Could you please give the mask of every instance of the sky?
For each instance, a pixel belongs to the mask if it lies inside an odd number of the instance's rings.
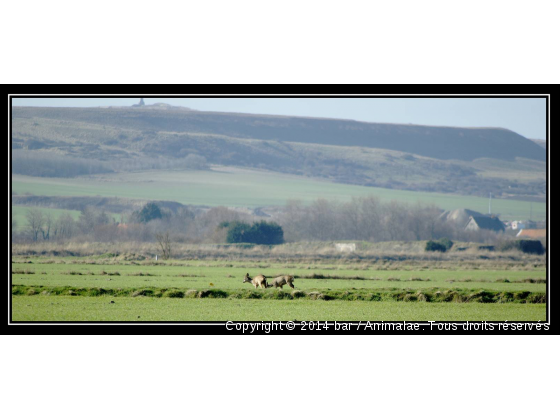
[[[333,118],[349,119],[368,122],[470,127],[495,127],[506,128],[530,139],[546,139],[546,100],[542,98],[177,98],[143,97],[146,105],[162,102],[177,106],[184,106],[203,111],[214,111]],[[49,106],[72,107],[129,106],[138,102],[139,98],[77,98],[13,98],[13,106]]]

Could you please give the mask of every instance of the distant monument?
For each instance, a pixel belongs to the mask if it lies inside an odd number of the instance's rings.
[[[145,106],[145,104],[143,98],[141,98],[138,104],[131,105],[134,107],[141,107]]]

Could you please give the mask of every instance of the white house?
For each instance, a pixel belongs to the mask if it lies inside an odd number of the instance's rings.
[[[521,221],[514,221],[511,223],[511,227],[514,231],[515,230],[525,229],[525,223],[524,223]]]

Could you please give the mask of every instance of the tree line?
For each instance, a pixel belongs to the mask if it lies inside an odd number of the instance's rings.
[[[20,241],[35,241],[66,240],[79,237],[82,241],[103,242],[155,242],[157,236],[168,232],[168,242],[191,243],[241,243],[274,244],[303,241],[367,241],[371,242],[437,240],[444,238],[463,241],[484,242],[495,242],[499,235],[488,231],[466,232],[440,218],[441,210],[434,206],[419,204],[406,204],[394,201],[387,203],[372,197],[353,198],[349,203],[319,199],[308,205],[292,200],[271,220],[222,207],[215,207],[197,215],[185,207],[177,211],[161,208],[155,203],[148,203],[141,210],[120,215],[119,220],[97,208],[86,207],[75,221],[69,213],[63,213],[57,218],[39,209],[29,209],[26,215],[27,225],[13,237]]]
[[[411,205],[393,201],[386,204],[376,197],[353,198],[350,202],[342,202],[319,199],[307,205],[297,201],[292,201],[288,203],[280,218],[280,224],[284,229],[287,240],[292,241],[314,240],[319,241],[342,240],[359,240],[375,242],[386,241],[409,241],[434,239],[451,236],[450,226],[439,218],[441,210],[434,206],[418,204]]]

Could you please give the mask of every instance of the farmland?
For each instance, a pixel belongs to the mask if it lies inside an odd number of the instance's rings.
[[[395,200],[408,203],[422,202],[426,204],[433,204],[445,210],[464,208],[486,213],[488,209],[488,200],[484,197],[470,197],[451,194],[420,192],[341,184],[298,176],[265,171],[223,167],[216,167],[210,171],[152,171],[97,175],[64,179],[34,177],[14,174],[12,178],[12,191],[18,194],[28,194],[56,196],[96,196],[175,201],[183,204],[212,206],[255,207],[285,205],[288,200],[296,199],[308,203],[318,198],[333,200],[347,201],[354,197],[374,195],[385,201]],[[492,210],[504,220],[525,219],[532,213],[534,220],[546,220],[546,203],[533,203],[525,201],[502,199],[492,199]]]
[[[13,296],[13,321],[137,321],[197,321],[254,320],[270,321],[287,320],[344,320],[348,321],[373,320],[409,321],[414,320],[481,321],[485,320],[500,321],[541,321],[545,319],[545,304],[518,304],[514,303],[496,304],[475,303],[455,304],[451,303],[391,302],[291,301],[232,300],[222,299],[168,299],[148,298],[71,297],[31,296]]]
[[[16,229],[21,230],[25,229],[27,225],[26,212],[32,207],[20,206],[12,206],[12,218],[16,223]],[[67,210],[48,208],[40,208],[44,213],[50,215],[54,218],[58,218],[61,214],[67,213],[71,215],[73,219],[77,220],[79,216],[80,212],[78,211]]]
[[[543,269],[523,270],[439,269],[427,270],[405,267],[393,270],[360,269],[342,262],[335,265],[319,262],[312,266],[303,263],[286,264],[274,262],[176,260],[163,262],[148,261],[124,261],[113,258],[56,258],[38,257],[30,259],[18,257],[12,262],[12,299],[14,320],[135,320],[292,320],[543,320],[547,317],[544,302],[546,273]],[[243,276],[248,272],[252,275],[260,273],[270,276],[284,273],[294,275],[296,290],[254,289],[251,285],[242,283]]]

